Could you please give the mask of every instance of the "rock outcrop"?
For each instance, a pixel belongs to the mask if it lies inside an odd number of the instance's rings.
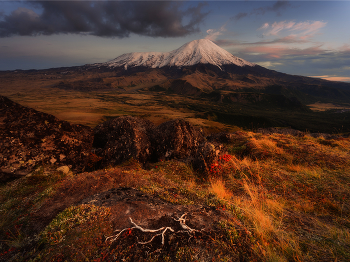
[[[226,151],[225,147],[221,144],[213,142],[214,143],[210,143],[206,141],[199,145],[192,163],[194,169],[200,171],[204,174],[206,175],[210,172],[211,168],[214,163],[218,163],[220,156],[225,155]]]
[[[56,169],[63,166],[68,170],[76,172],[116,165],[133,158],[143,164],[164,159],[182,159],[192,163],[197,170],[206,172],[209,166],[222,155],[224,147],[220,144],[231,139],[230,135],[224,134],[210,137],[212,143],[207,142],[201,129],[192,126],[189,122],[180,119],[168,121],[156,127],[149,121],[130,116],[123,116],[104,122],[93,129],[80,125],[75,125],[62,121],[51,115],[22,106],[0,95],[0,181],[4,180],[3,176],[13,178],[33,172],[39,165],[52,166]]]
[[[176,120],[172,120],[161,124],[154,130],[153,134],[153,138],[155,149],[155,154],[157,159],[171,159],[175,158],[180,159],[184,159],[195,155],[199,145],[205,140],[203,133],[201,130],[193,126],[188,122],[184,120],[178,119]]]
[[[145,163],[151,160],[153,150],[150,139],[151,134],[154,127],[152,122],[130,116],[123,116],[107,121],[95,127],[94,130],[95,136],[93,145],[96,149],[96,154],[102,158],[100,165],[103,167],[119,164],[126,160],[132,158],[136,159],[142,163]]]
[[[0,173],[3,180],[10,179],[14,177],[27,174],[31,172],[39,165],[69,166],[73,171],[82,171],[84,168],[92,147],[93,137],[93,133],[91,128],[81,125],[75,125],[68,122],[59,120],[55,116],[37,111],[20,105],[3,96],[0,96]]]

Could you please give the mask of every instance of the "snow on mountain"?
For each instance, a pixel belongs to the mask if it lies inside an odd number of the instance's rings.
[[[235,56],[218,46],[208,39],[198,39],[185,44],[179,48],[170,52],[140,52],[124,54],[102,65],[106,65],[110,67],[117,67],[124,66],[124,68],[142,66],[153,68],[159,68],[167,66],[173,67],[171,66],[179,67],[196,65],[200,63],[205,64],[211,64],[217,66],[221,69],[221,65],[227,65],[232,64],[243,67],[244,66],[255,66],[256,64],[251,63]]]

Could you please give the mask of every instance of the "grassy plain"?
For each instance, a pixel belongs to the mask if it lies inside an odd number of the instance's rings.
[[[157,124],[175,118],[184,118],[194,124],[201,126],[211,132],[222,130],[231,131],[240,129],[253,130],[262,127],[290,127],[304,131],[314,132],[339,133],[350,131],[350,112],[347,110],[340,112],[340,109],[345,109],[350,107],[344,104],[340,106],[327,104],[317,103],[308,106],[313,110],[308,110],[306,106],[298,108],[288,106],[281,96],[275,95],[266,96],[262,101],[253,101],[257,94],[244,92],[243,96],[248,97],[239,102],[221,101],[220,96],[235,95],[242,95],[236,92],[224,90],[198,96],[185,96],[165,91],[149,91],[149,88],[144,89],[142,85],[122,88],[116,88],[93,90],[86,91],[57,88],[60,82],[72,82],[84,79],[84,75],[78,73],[71,75],[59,74],[55,71],[50,73],[49,70],[46,74],[36,72],[32,74],[18,72],[18,74],[2,72],[0,76],[1,82],[0,94],[8,97],[14,101],[26,106],[54,115],[59,118],[74,123],[87,125],[93,127],[109,118],[127,114],[134,115],[149,119]],[[85,81],[102,77],[107,80],[109,75],[102,75],[98,73],[92,73],[85,77]]]
[[[318,103],[309,104],[310,109],[314,111],[319,111],[336,110],[344,110],[349,111],[350,109],[350,107],[348,106],[341,105],[332,103],[324,103],[316,102]]]

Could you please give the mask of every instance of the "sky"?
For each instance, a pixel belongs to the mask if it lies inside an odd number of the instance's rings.
[[[312,76],[330,80],[350,82],[350,1],[197,1],[52,1],[0,1],[0,70],[39,69],[82,65],[109,61],[124,53],[157,51],[162,52],[171,51],[192,40],[206,38],[211,40],[234,55],[273,70],[294,75]]]

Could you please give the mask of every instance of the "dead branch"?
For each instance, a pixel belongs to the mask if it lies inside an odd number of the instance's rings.
[[[184,217],[188,214],[186,213],[185,213],[178,219],[176,219],[174,218],[175,221],[179,222],[181,226],[186,232],[191,233],[197,231],[199,231],[194,229],[193,229],[188,226],[185,224],[186,220]]]
[[[105,239],[106,243],[110,238],[112,243],[113,242],[117,240],[120,235],[124,232],[128,230],[137,229],[143,232],[148,233],[158,233],[158,234],[154,235],[149,241],[143,242],[138,241],[138,244],[142,244],[143,245],[151,243],[154,239],[154,238],[158,236],[162,236],[162,245],[164,245],[165,239],[165,234],[168,230],[177,233],[170,227],[162,227],[158,229],[153,230],[151,229],[145,229],[138,225],[133,221],[131,217],[129,217],[131,223],[132,223],[133,227],[129,228],[125,228],[121,230],[115,230],[115,232],[117,231],[121,231],[117,234],[112,236],[110,236]],[[179,218],[178,219],[174,218],[175,221],[179,222],[183,230],[179,231],[180,232],[188,232],[186,233],[191,234],[194,232],[198,232],[198,230],[190,228],[190,227],[186,225],[186,221],[185,216],[188,214],[186,213]],[[162,231],[159,233],[158,232]]]

